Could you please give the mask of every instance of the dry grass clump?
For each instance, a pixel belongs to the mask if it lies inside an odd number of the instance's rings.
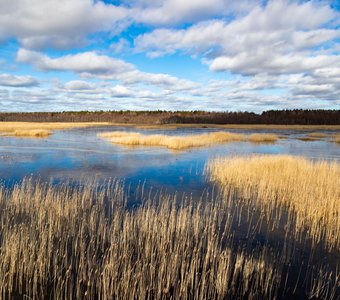
[[[50,136],[52,133],[52,131],[43,129],[33,129],[29,130],[17,130],[13,131],[10,135],[12,136],[23,137],[36,137],[41,138]]]
[[[170,149],[177,149],[175,150],[185,149],[193,147],[197,147],[206,146],[218,143],[241,141],[243,141],[246,139],[245,135],[226,132],[215,132],[196,135],[176,136],[162,135],[158,134],[152,135],[144,135],[140,133],[136,132],[118,132],[101,133],[98,136],[107,140],[112,143],[126,145],[135,146],[139,145],[144,146],[162,146],[166,147]]]
[[[311,134],[310,132],[307,136],[309,137],[316,138],[323,138],[327,137],[327,134],[320,132],[313,132]]]
[[[339,249],[340,245],[340,165],[335,162],[326,162],[322,161],[314,162],[299,157],[285,156],[266,156],[236,157],[219,158],[209,162],[207,168],[212,180],[218,181],[226,188],[235,187],[242,198],[249,201],[254,201],[269,217],[275,210],[280,218],[284,214],[280,211],[288,210],[288,219],[294,223],[296,235],[299,236],[305,229],[316,243],[324,241],[330,249]]]
[[[273,134],[252,134],[248,136],[249,141],[255,143],[273,143],[277,141],[279,137],[277,135]]]
[[[55,187],[26,181],[20,186],[15,186],[13,190],[0,189],[0,299],[10,298],[16,294],[28,299],[201,299],[243,299],[251,295],[251,299],[274,299],[280,282],[280,275],[270,252],[266,247],[250,252],[243,248],[231,249],[232,235],[230,231],[230,217],[223,201],[212,202],[208,201],[178,201],[175,197],[161,196],[155,201],[151,200],[135,209],[128,209],[122,184],[116,181],[109,183],[107,187],[86,184],[85,187],[71,188],[66,186]]]
[[[8,136],[27,137],[45,137],[51,134],[53,130],[63,130],[75,128],[81,128],[97,126],[101,126],[110,125],[109,123],[50,123],[28,122],[0,122],[0,132],[4,135]]]
[[[332,141],[336,143],[340,144],[340,134],[336,134],[338,135],[334,135],[332,138]]]
[[[157,134],[150,135],[146,135],[136,132],[129,132],[118,131],[114,132],[100,133],[98,136],[105,139],[114,144],[117,144],[133,146],[163,146],[170,149],[179,150],[195,147],[207,146],[220,143],[232,142],[249,141],[259,143],[275,142],[278,138],[278,136],[273,134],[253,134],[248,136],[243,134],[239,134],[221,131],[202,134],[190,135],[178,135],[174,136]]]

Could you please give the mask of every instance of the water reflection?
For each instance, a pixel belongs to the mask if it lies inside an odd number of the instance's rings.
[[[196,128],[186,128],[167,130],[145,130],[128,127],[101,127],[97,128],[84,128],[65,131],[58,131],[48,138],[43,139],[0,137],[0,178],[6,185],[10,185],[26,176],[40,177],[44,181],[64,182],[81,180],[85,178],[103,179],[113,177],[123,178],[132,184],[146,180],[147,185],[172,191],[200,192],[208,186],[203,175],[204,165],[211,158],[222,155],[244,155],[254,153],[300,155],[315,159],[340,160],[340,146],[325,139],[310,142],[302,141],[296,138],[306,135],[305,131],[284,130],[266,131],[261,129],[262,133],[269,132],[286,137],[273,144],[259,144],[240,142],[229,143],[180,151],[172,151],[168,149],[159,147],[127,147],[113,145],[97,137],[97,133],[115,130],[138,131],[147,134],[195,134],[220,130],[220,129]],[[257,132],[254,130],[229,129],[225,131],[249,134]],[[331,131],[324,132],[329,135],[335,133]]]

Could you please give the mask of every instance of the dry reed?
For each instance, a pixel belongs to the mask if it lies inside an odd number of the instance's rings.
[[[340,165],[335,162],[327,162],[321,161],[313,162],[303,158],[288,156],[264,156],[218,158],[209,162],[207,168],[212,180],[217,181],[228,189],[231,186],[236,188],[243,199],[255,202],[268,216],[273,215],[273,211],[279,211],[288,210],[288,218],[294,221],[296,236],[300,236],[305,229],[315,243],[324,242],[331,249],[340,249],[340,186],[339,182],[340,174]],[[282,216],[283,212],[278,214]]]
[[[53,130],[63,130],[75,128],[82,128],[89,127],[111,125],[108,123],[49,123],[27,122],[0,122],[0,131],[3,135],[7,136],[26,137],[45,137],[51,135]]]
[[[333,136],[332,139],[333,142],[340,144],[340,134],[337,134]]]
[[[209,203],[186,201],[179,203],[175,197],[163,196],[159,198],[157,203],[151,200],[135,210],[128,210],[122,185],[116,181],[109,183],[107,188],[88,184],[82,188],[72,188],[65,186],[54,187],[49,185],[37,184],[26,181],[20,186],[15,186],[12,191],[0,189],[0,298],[4,299],[16,294],[30,299],[42,299],[46,298],[61,299],[197,299],[214,298],[219,299],[230,297],[240,300],[250,294],[252,299],[273,298],[280,282],[280,278],[270,253],[266,248],[250,253],[242,249],[231,249],[230,221],[222,202]]]
[[[283,273],[285,263],[293,261],[287,254],[277,253],[267,245],[250,249],[241,244],[237,246],[231,224],[241,222],[241,210],[247,211],[242,203],[235,200],[232,187],[227,196],[220,197],[213,193],[196,200],[160,194],[151,197],[140,185],[135,192],[143,198],[142,205],[130,209],[123,184],[115,180],[104,185],[86,184],[74,188],[64,185],[55,186],[33,182],[27,180],[11,189],[0,188],[0,299],[14,298],[14,295],[29,299],[233,299],[277,299],[286,290],[292,293],[295,283],[289,284],[289,273]],[[316,274],[309,272],[305,280],[312,283],[304,288],[307,297],[330,299],[337,292],[338,272],[333,273],[325,267],[315,267],[321,271]]]
[[[50,136],[52,133],[52,131],[44,129],[31,129],[29,130],[16,130],[10,133],[11,136],[24,137],[41,137],[41,138]]]
[[[218,143],[241,141],[245,141],[245,136],[241,134],[238,134],[226,132],[215,132],[203,134],[195,135],[177,136],[173,136],[157,134],[153,135],[144,135],[140,133],[134,132],[118,132],[112,132],[99,134],[100,137],[105,139],[112,143],[117,144],[127,145],[134,146],[138,145],[145,146],[163,146],[168,148],[177,150],[181,149],[185,149],[193,147],[197,147],[206,146]]]
[[[146,135],[136,132],[129,132],[118,131],[114,132],[99,133],[98,136],[114,144],[118,144],[132,146],[161,146],[176,150],[189,149],[187,148],[196,147],[209,146],[215,144],[233,142],[249,141],[258,143],[275,142],[278,138],[278,136],[271,134],[255,134],[248,136],[243,134],[239,134],[221,131],[194,135],[178,135],[174,136],[157,134],[150,135]]]
[[[327,137],[327,134],[326,134],[322,132],[314,132],[310,133],[307,135],[308,137],[317,138],[323,138]]]
[[[250,142],[257,143],[273,143],[277,141],[279,137],[277,135],[273,134],[250,134],[248,138]]]

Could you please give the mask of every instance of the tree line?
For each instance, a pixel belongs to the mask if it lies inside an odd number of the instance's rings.
[[[200,123],[205,124],[269,124],[298,125],[340,125],[340,110],[311,110],[296,109],[292,110],[269,110],[261,113],[247,112],[216,112],[194,111],[176,111],[172,112],[166,111],[99,111],[92,112],[88,111],[50,112],[0,113],[0,121],[10,121],[17,122],[21,121],[30,122],[103,122],[149,124],[168,124],[172,123],[183,124],[196,124]]]

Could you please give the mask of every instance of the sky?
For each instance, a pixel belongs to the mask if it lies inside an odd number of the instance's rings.
[[[260,112],[273,109],[340,109],[340,0],[318,0],[312,1],[288,0],[93,0],[0,0],[0,112],[34,111],[125,110],[197,110],[220,111],[247,111]]]

